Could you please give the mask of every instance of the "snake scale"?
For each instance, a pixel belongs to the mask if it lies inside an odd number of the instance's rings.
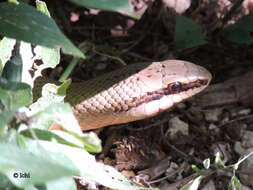
[[[150,117],[168,109],[200,92],[208,86],[212,77],[209,71],[202,67],[189,62],[178,60],[165,60],[167,61],[159,62],[132,64],[101,76],[100,77],[83,82],[71,84],[67,91],[67,94],[65,100],[71,104],[75,115],[79,122],[82,130],[86,130],[99,128],[115,124],[125,123]]]

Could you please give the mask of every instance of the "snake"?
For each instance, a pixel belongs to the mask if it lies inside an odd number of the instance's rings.
[[[212,78],[211,73],[203,67],[183,60],[164,60],[166,61],[131,64],[111,72],[90,80],[82,82],[72,83],[67,90],[65,101],[70,103],[72,106],[74,114],[79,122],[81,129],[84,130],[96,129],[112,125],[126,123],[151,117],[159,113],[169,109],[181,102],[191,97],[200,92],[208,86]]]

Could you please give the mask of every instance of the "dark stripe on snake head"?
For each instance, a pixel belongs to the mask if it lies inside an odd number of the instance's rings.
[[[186,83],[174,82],[167,85],[167,87],[162,89],[151,92],[147,92],[147,93],[139,97],[135,97],[131,99],[124,102],[124,104],[125,106],[120,105],[121,109],[118,109],[116,110],[117,112],[128,111],[133,108],[152,101],[161,99],[162,97],[174,94],[177,94],[188,91],[188,90],[196,88],[199,88],[208,84],[208,80],[206,79],[199,79],[197,80],[192,82]]]

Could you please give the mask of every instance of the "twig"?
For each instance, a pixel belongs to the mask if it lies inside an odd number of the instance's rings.
[[[60,78],[59,80],[60,82],[64,82],[69,76],[70,74],[73,70],[77,64],[79,62],[80,58],[74,57],[63,73]]]
[[[162,120],[160,120],[152,124],[150,124],[144,127],[139,128],[135,128],[133,127],[127,128],[131,131],[141,131],[149,129],[155,126],[157,126],[165,123],[166,121],[167,123],[170,118],[166,118]]]
[[[253,118],[253,114],[249,114],[251,115],[244,116],[238,117],[240,118],[233,119],[229,121],[218,126],[218,128],[223,127],[226,125],[239,121],[251,118]]]

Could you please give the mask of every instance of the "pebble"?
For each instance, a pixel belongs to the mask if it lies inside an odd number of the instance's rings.
[[[181,120],[177,117],[173,117],[175,118],[170,119],[169,123],[169,127],[168,131],[170,135],[171,138],[176,137],[177,134],[180,133],[187,136],[189,135],[189,124]]]
[[[212,109],[205,112],[205,117],[206,121],[211,122],[215,122],[219,121],[219,116],[221,115],[222,111],[222,109],[218,108],[216,109]]]
[[[200,189],[202,190],[216,190],[214,182],[211,180],[202,188]]]

